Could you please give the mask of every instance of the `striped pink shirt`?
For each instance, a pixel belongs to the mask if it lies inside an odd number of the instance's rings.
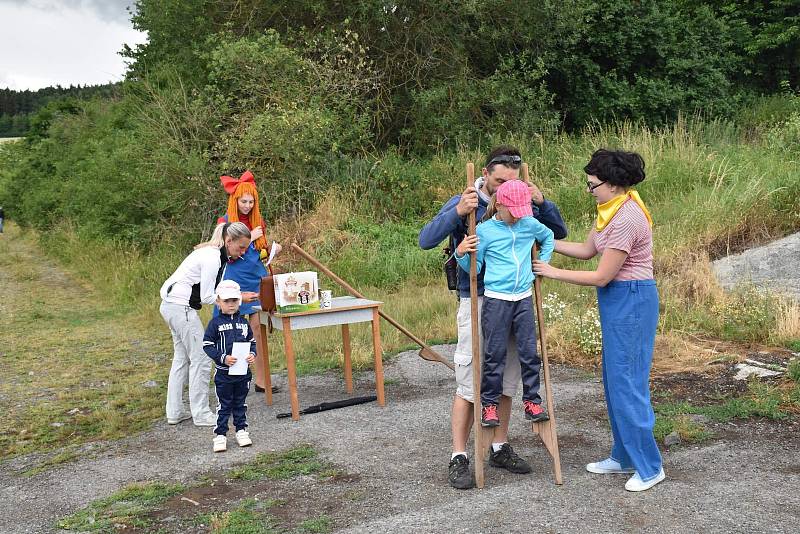
[[[592,236],[596,250],[601,254],[607,247],[623,251],[629,254],[613,280],[642,280],[653,279],[652,231],[644,213],[635,201],[628,200],[620,208],[605,228],[598,233],[594,227],[592,231]]]

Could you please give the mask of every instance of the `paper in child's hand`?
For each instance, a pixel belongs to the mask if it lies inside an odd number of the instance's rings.
[[[246,375],[248,368],[247,358],[250,353],[250,342],[234,342],[231,355],[236,358],[236,362],[231,366],[229,367],[228,374],[231,375]]]

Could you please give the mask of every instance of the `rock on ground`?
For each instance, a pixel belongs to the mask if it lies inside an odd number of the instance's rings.
[[[731,289],[740,284],[745,283],[750,284],[776,292],[783,293],[796,299],[800,300],[800,238],[800,232],[757,248],[751,249],[740,254],[729,256],[713,262],[714,271],[721,285],[727,289]]]

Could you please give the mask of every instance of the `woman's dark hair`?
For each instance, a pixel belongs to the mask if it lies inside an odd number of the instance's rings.
[[[595,176],[602,181],[614,185],[625,187],[630,187],[639,183],[645,179],[645,163],[642,157],[637,153],[618,150],[599,149],[593,153],[589,162],[584,168],[585,174]]]

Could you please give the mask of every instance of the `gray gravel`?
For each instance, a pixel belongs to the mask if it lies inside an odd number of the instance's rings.
[[[254,446],[243,450],[231,445],[227,454],[211,453],[211,431],[186,423],[173,427],[159,421],[150,431],[120,441],[87,446],[83,458],[30,478],[19,475],[40,458],[31,455],[0,463],[0,533],[53,532],[55,521],[135,481],[152,480],[192,482],[205,474],[220,473],[262,451],[280,450],[302,443],[311,443],[323,457],[351,475],[351,494],[364,496],[362,500],[343,501],[332,514],[334,530],[342,532],[701,532],[797,532],[800,521],[800,445],[796,422],[727,424],[714,427],[718,437],[702,445],[678,446],[664,452],[667,481],[640,495],[624,491],[625,475],[592,475],[583,470],[584,463],[604,458],[611,440],[605,418],[601,384],[597,378],[569,368],[552,368],[564,484],[556,487],[548,454],[523,420],[516,400],[511,431],[514,448],[533,463],[534,474],[519,476],[486,466],[486,485],[483,490],[457,491],[447,486],[446,473],[450,452],[449,412],[454,388],[452,373],[443,366],[423,361],[410,352],[401,354],[386,367],[387,407],[381,408],[374,403],[300,417],[300,422],[274,418],[275,413],[289,411],[286,389],[275,396],[275,406],[267,407],[259,397],[251,397],[249,415]],[[332,373],[300,379],[300,406],[345,397],[341,375]],[[370,394],[372,373],[357,376],[356,394]],[[453,346],[439,346],[437,350],[452,356]],[[297,479],[298,492],[307,481]]]

